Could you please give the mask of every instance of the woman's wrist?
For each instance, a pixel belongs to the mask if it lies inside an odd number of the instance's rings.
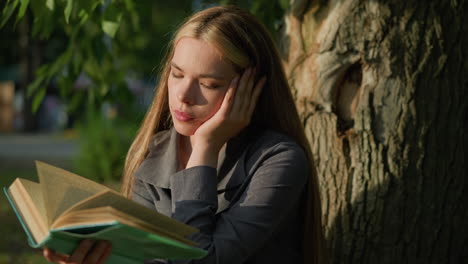
[[[186,167],[187,168],[198,166],[209,166],[215,168],[217,167],[218,157],[220,147],[212,146],[203,144],[203,145],[199,144],[201,145],[195,145],[192,150],[192,152],[188,161]]]

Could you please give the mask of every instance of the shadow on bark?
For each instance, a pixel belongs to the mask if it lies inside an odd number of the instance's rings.
[[[370,189],[360,194],[354,203],[349,204],[337,214],[334,222],[330,225],[328,243],[331,263],[458,263],[464,263],[468,257],[468,230],[466,226],[468,198],[464,182],[457,183],[453,181],[447,186],[427,186],[435,191],[430,194],[410,191],[414,188],[421,188],[419,179],[410,173],[404,181],[390,181],[382,184],[387,190],[383,197],[381,188]]]

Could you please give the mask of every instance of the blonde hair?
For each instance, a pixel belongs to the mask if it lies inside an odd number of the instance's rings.
[[[265,75],[267,79],[255,109],[251,122],[259,127],[272,129],[292,137],[305,151],[310,162],[310,176],[308,181],[307,198],[303,203],[304,207],[304,263],[324,263],[324,257],[321,218],[321,210],[316,171],[312,158],[310,147],[305,135],[302,124],[296,109],[279,54],[270,35],[263,25],[251,14],[237,7],[231,6],[218,6],[201,11],[189,17],[176,33],[169,45],[169,49],[163,61],[162,69],[160,73],[160,81],[156,89],[156,94],[139,130],[127,154],[123,176],[122,191],[125,196],[131,197],[134,174],[148,153],[148,147],[152,136],[159,131],[168,129],[171,125],[170,113],[168,107],[167,82],[170,71],[170,61],[173,57],[175,46],[182,37],[190,37],[205,41],[213,45],[223,54],[224,58],[232,64],[239,73],[244,69],[254,65],[257,69],[257,77]]]

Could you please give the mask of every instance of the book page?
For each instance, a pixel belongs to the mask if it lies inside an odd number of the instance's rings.
[[[51,226],[54,220],[70,207],[79,202],[101,191],[109,189],[107,187],[75,174],[57,167],[52,166],[36,160],[36,165],[43,198],[48,226]]]
[[[45,214],[45,209],[42,196],[40,184],[25,179],[17,178],[8,189],[10,196],[14,202],[17,209],[21,215],[24,222],[28,228],[36,243],[40,242],[47,236],[48,230]]]
[[[123,213],[139,220],[158,229],[160,229],[183,237],[198,231],[197,229],[166,216],[137,203],[125,197],[114,191],[109,189],[100,193],[81,202],[76,204],[64,213],[63,216],[65,216],[71,212],[102,207],[111,207]]]
[[[46,223],[46,212],[42,193],[40,184],[32,181],[20,178],[17,180],[21,182],[23,186],[25,191],[29,194],[32,203],[34,203],[35,207],[37,210],[41,218],[42,222]]]

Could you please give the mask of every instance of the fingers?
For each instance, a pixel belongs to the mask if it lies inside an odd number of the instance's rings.
[[[252,115],[258,100],[258,98],[261,93],[262,89],[266,82],[266,78],[264,75],[261,80],[257,83],[253,91],[252,96],[252,100],[249,106],[248,112],[248,116],[251,117]]]
[[[255,82],[256,69],[250,68],[245,71],[240,80],[236,92],[234,100],[232,104],[231,116],[244,119],[248,124],[255,108],[257,101],[266,82],[266,77],[264,76],[261,80],[256,83]]]
[[[85,263],[105,263],[105,262],[110,254],[111,250],[111,245],[109,242],[101,240],[102,241],[97,242],[93,249],[91,253],[86,256]]]
[[[250,94],[251,87],[253,80],[253,68],[248,68],[242,75],[239,81],[239,83],[236,89],[236,95],[233,104],[233,109],[232,114],[242,113],[249,100],[248,101]]]
[[[70,256],[69,261],[75,263],[82,263],[85,258],[88,254],[89,250],[90,251],[94,244],[94,241],[90,239],[83,239],[78,246],[74,251],[72,255]]]
[[[112,250],[112,246],[109,242],[107,247],[104,252],[100,258],[98,262],[98,264],[105,264],[107,260],[111,254]]]
[[[60,254],[53,251],[53,250],[46,248],[44,248],[43,252],[43,256],[50,262],[64,262],[68,260],[69,256]]]
[[[266,82],[266,78],[265,76],[259,81],[255,83],[255,77],[256,71],[254,68],[250,68],[245,70],[242,76],[236,76],[231,82],[220,107],[216,114],[220,119],[218,120],[230,120],[242,127],[249,124],[252,115],[256,105],[257,101]]]
[[[109,242],[103,240],[96,242],[90,239],[86,239],[81,241],[71,256],[64,255],[57,253],[52,250],[46,248],[42,251],[44,256],[49,262],[68,263],[89,263],[104,264],[107,260],[111,254],[112,247]]]
[[[235,95],[237,86],[239,81],[239,77],[237,75],[231,82],[227,91],[226,92],[225,96],[219,110],[217,111],[223,116],[225,116],[231,111],[232,107],[233,99]]]

